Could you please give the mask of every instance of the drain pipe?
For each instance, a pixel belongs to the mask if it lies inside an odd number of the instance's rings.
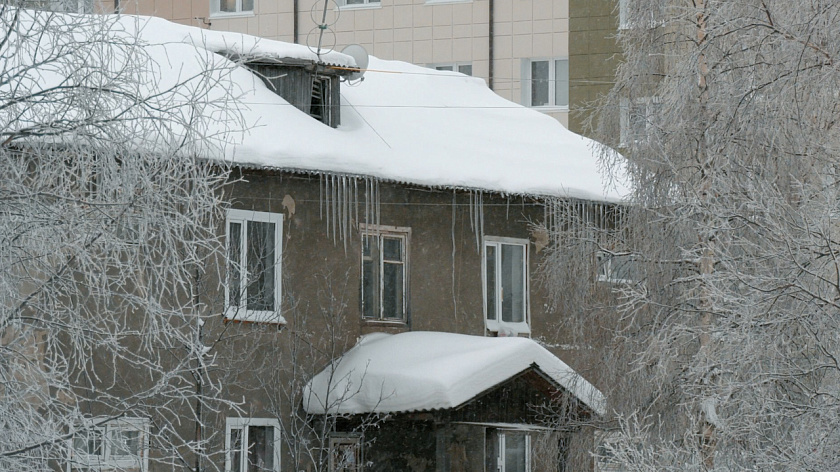
[[[488,4],[489,14],[488,23],[489,21],[488,30],[488,54],[489,58],[488,63],[488,85],[490,90],[493,90],[494,86],[494,10],[495,0],[489,0]]]
[[[299,42],[299,0],[293,0],[293,43],[298,44]]]

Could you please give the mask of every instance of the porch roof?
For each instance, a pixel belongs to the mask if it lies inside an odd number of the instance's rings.
[[[325,368],[306,385],[303,398],[304,409],[310,414],[347,414],[408,412],[456,408],[494,387],[531,368],[536,368],[598,414],[604,414],[605,402],[602,393],[561,360],[531,339],[514,337],[504,338],[483,337],[441,332],[409,332],[395,335],[376,333],[362,337],[357,345]]]

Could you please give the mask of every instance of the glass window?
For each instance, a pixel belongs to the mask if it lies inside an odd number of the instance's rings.
[[[599,281],[615,283],[628,283],[635,279],[636,263],[636,256],[632,254],[619,254],[599,253],[597,256],[597,273]]]
[[[85,430],[78,432],[71,440],[71,452],[69,460],[69,465],[71,470],[95,467],[111,470],[116,469],[130,469],[145,472],[148,468],[148,440],[149,424],[148,420],[141,418],[123,418],[116,420],[93,420],[94,425]]]
[[[211,0],[211,13],[229,14],[246,13],[252,13],[254,9],[254,0]]]
[[[530,434],[526,432],[498,431],[498,448],[497,465],[496,469],[500,472],[531,472],[531,466],[530,439]]]
[[[523,92],[528,92],[527,100],[529,105],[534,107],[549,106],[565,107],[569,105],[569,64],[568,59],[554,59],[550,60],[530,60],[527,69],[523,69],[523,73],[528,75],[527,80],[523,82]]]
[[[282,220],[282,214],[233,210],[229,210],[227,217],[227,301],[226,318],[231,319],[255,321],[272,321],[278,319],[280,304],[280,267]]]
[[[362,313],[365,318],[375,320],[404,321],[406,313],[406,299],[407,277],[406,265],[407,229],[401,229],[396,231],[388,230],[382,230],[377,233],[366,233],[362,235],[362,268],[361,287]]]
[[[485,321],[488,329],[495,332],[510,330],[516,333],[528,332],[527,307],[527,241],[518,242],[507,239],[497,241],[489,238],[485,241],[484,250]]]
[[[279,423],[276,419],[264,418],[228,418],[226,440],[228,453],[226,471],[231,472],[276,472],[280,470],[279,449]]]
[[[337,4],[340,6],[347,5],[363,5],[367,4],[378,5],[380,4],[380,0],[337,0]]]
[[[448,63],[446,64],[440,64],[428,65],[436,70],[443,71],[456,71],[460,73],[465,75],[472,76],[472,63]]]
[[[351,436],[330,437],[330,472],[359,472],[363,470],[361,437]]]

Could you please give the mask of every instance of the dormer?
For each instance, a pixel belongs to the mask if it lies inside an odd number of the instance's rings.
[[[239,62],[260,77],[268,88],[297,108],[315,119],[335,128],[340,124],[340,78],[351,74],[354,70],[323,63],[319,63],[309,60],[289,58],[269,58],[265,57],[245,58],[240,57]]]

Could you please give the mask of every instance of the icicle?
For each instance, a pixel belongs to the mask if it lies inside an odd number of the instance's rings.
[[[324,175],[324,194],[322,198],[325,209],[324,215],[326,220],[326,227],[327,237],[329,237],[330,231],[330,197],[331,193],[330,184],[330,175]]]
[[[456,240],[455,236],[456,222],[457,194],[457,190],[453,190],[451,230],[452,252],[452,297],[454,314],[454,318],[457,322],[458,315],[457,314],[457,305],[455,268],[456,262]]]
[[[474,225],[473,204],[473,191],[469,190],[469,215],[470,227],[474,232]]]
[[[376,216],[375,222],[377,229],[377,236],[379,231],[381,212],[380,189],[379,181],[376,179],[375,184],[376,189],[375,190],[376,200],[375,198]]]
[[[358,226],[359,220],[359,200],[358,183],[359,179],[354,177],[353,182],[353,199],[354,217],[354,221]]]
[[[337,233],[338,235],[337,223],[338,223],[337,219],[338,187],[337,180],[336,176],[332,176],[332,220],[333,221],[332,228],[332,233],[334,245],[337,243]]]
[[[324,200],[324,175],[319,173],[319,218],[323,220]]]

